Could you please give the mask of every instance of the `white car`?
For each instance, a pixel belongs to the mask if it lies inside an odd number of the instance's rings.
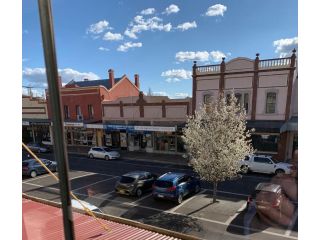
[[[119,152],[115,151],[113,151],[109,148],[105,147],[93,147],[89,150],[88,155],[88,157],[92,159],[95,158],[101,158],[106,160],[113,159],[118,159],[120,156]]]
[[[82,209],[80,210],[85,210],[82,205],[83,205],[90,210],[94,212],[103,213],[98,207],[87,202],[80,200],[78,200],[82,203],[80,204],[77,200],[73,199],[72,198],[71,203],[73,208]]]
[[[274,174],[281,174],[285,173],[286,174],[290,174],[291,170],[292,164],[287,163],[283,162],[279,162],[275,160],[270,156],[262,155],[250,155],[245,158],[245,159],[240,161],[240,164],[241,172],[245,173],[249,171],[261,173]]]

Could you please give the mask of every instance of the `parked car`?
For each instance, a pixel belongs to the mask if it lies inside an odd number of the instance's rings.
[[[112,159],[116,159],[120,158],[120,156],[119,152],[115,151],[113,151],[109,148],[105,147],[93,147],[89,150],[88,155],[88,157],[92,159],[95,158],[101,158],[107,160]]]
[[[199,178],[194,176],[189,175],[182,173],[178,173],[170,172],[165,174],[160,177],[155,181],[152,194],[154,199],[167,199],[175,201],[179,204],[182,203],[184,197],[189,194],[193,193],[197,193],[200,191],[201,187]]]
[[[33,152],[44,153],[50,152],[50,148],[47,146],[37,143],[29,143],[26,145],[30,148],[29,149],[33,151]]]
[[[141,171],[133,171],[135,172],[130,172],[123,175],[122,176],[120,180],[116,182],[115,189],[116,192],[122,194],[130,195],[134,195],[138,197],[142,197],[141,196],[144,192],[151,191],[154,183],[158,176],[149,172]]]
[[[25,175],[33,177],[33,178],[40,174],[47,173],[47,171],[37,160],[33,159],[22,160],[22,174]],[[57,162],[45,159],[40,159],[46,166],[49,169],[54,172],[57,171]]]
[[[293,216],[294,208],[294,203],[292,204],[283,191],[282,186],[277,184],[271,183],[263,183],[259,183],[255,188],[254,192],[248,197],[247,204],[247,208],[252,207],[256,208],[256,211],[261,220],[262,219],[271,224],[276,223],[282,223],[282,225],[288,225],[290,222],[286,222],[288,217],[286,216]]]
[[[94,212],[103,213],[101,209],[100,209],[96,206],[82,200],[78,200],[72,199],[71,202],[73,208],[82,209],[80,210],[85,210],[82,205],[83,205],[90,210]],[[82,203],[80,205],[79,201]]]
[[[292,164],[281,162],[277,162],[276,160],[272,159],[272,156],[260,155],[250,155],[245,158],[245,159],[240,161],[240,168],[242,173],[246,173],[250,171],[254,172],[272,174],[281,174],[285,173],[286,174],[290,174],[291,170]]]

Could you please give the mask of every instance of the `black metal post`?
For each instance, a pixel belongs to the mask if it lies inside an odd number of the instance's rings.
[[[74,231],[71,202],[69,194],[70,190],[70,187],[68,175],[68,159],[65,142],[64,141],[64,130],[61,105],[60,88],[60,84],[58,80],[58,76],[56,56],[54,35],[51,5],[51,0],[38,0],[43,46],[49,92],[49,97],[52,111],[53,131],[53,138],[55,154],[55,157],[58,163],[58,169],[60,190],[62,206],[65,239],[72,240],[74,239]]]

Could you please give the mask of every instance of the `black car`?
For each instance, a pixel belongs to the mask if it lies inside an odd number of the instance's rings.
[[[158,176],[149,172],[141,171],[133,171],[135,172],[130,172],[123,175],[122,176],[120,180],[116,183],[115,187],[115,191],[118,193],[128,195],[134,195],[140,197],[145,192],[152,190],[153,183],[154,183]]]

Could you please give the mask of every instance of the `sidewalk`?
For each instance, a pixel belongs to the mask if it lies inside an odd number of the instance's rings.
[[[119,152],[121,156],[121,158],[131,160],[136,160],[152,162],[158,163],[169,164],[184,166],[188,165],[187,159],[183,158],[182,155],[164,154],[157,153],[135,152],[130,152],[125,150],[115,149],[115,150]],[[76,154],[83,155],[87,156],[88,150],[89,152],[90,147],[82,147],[68,146],[68,153],[71,154]]]

